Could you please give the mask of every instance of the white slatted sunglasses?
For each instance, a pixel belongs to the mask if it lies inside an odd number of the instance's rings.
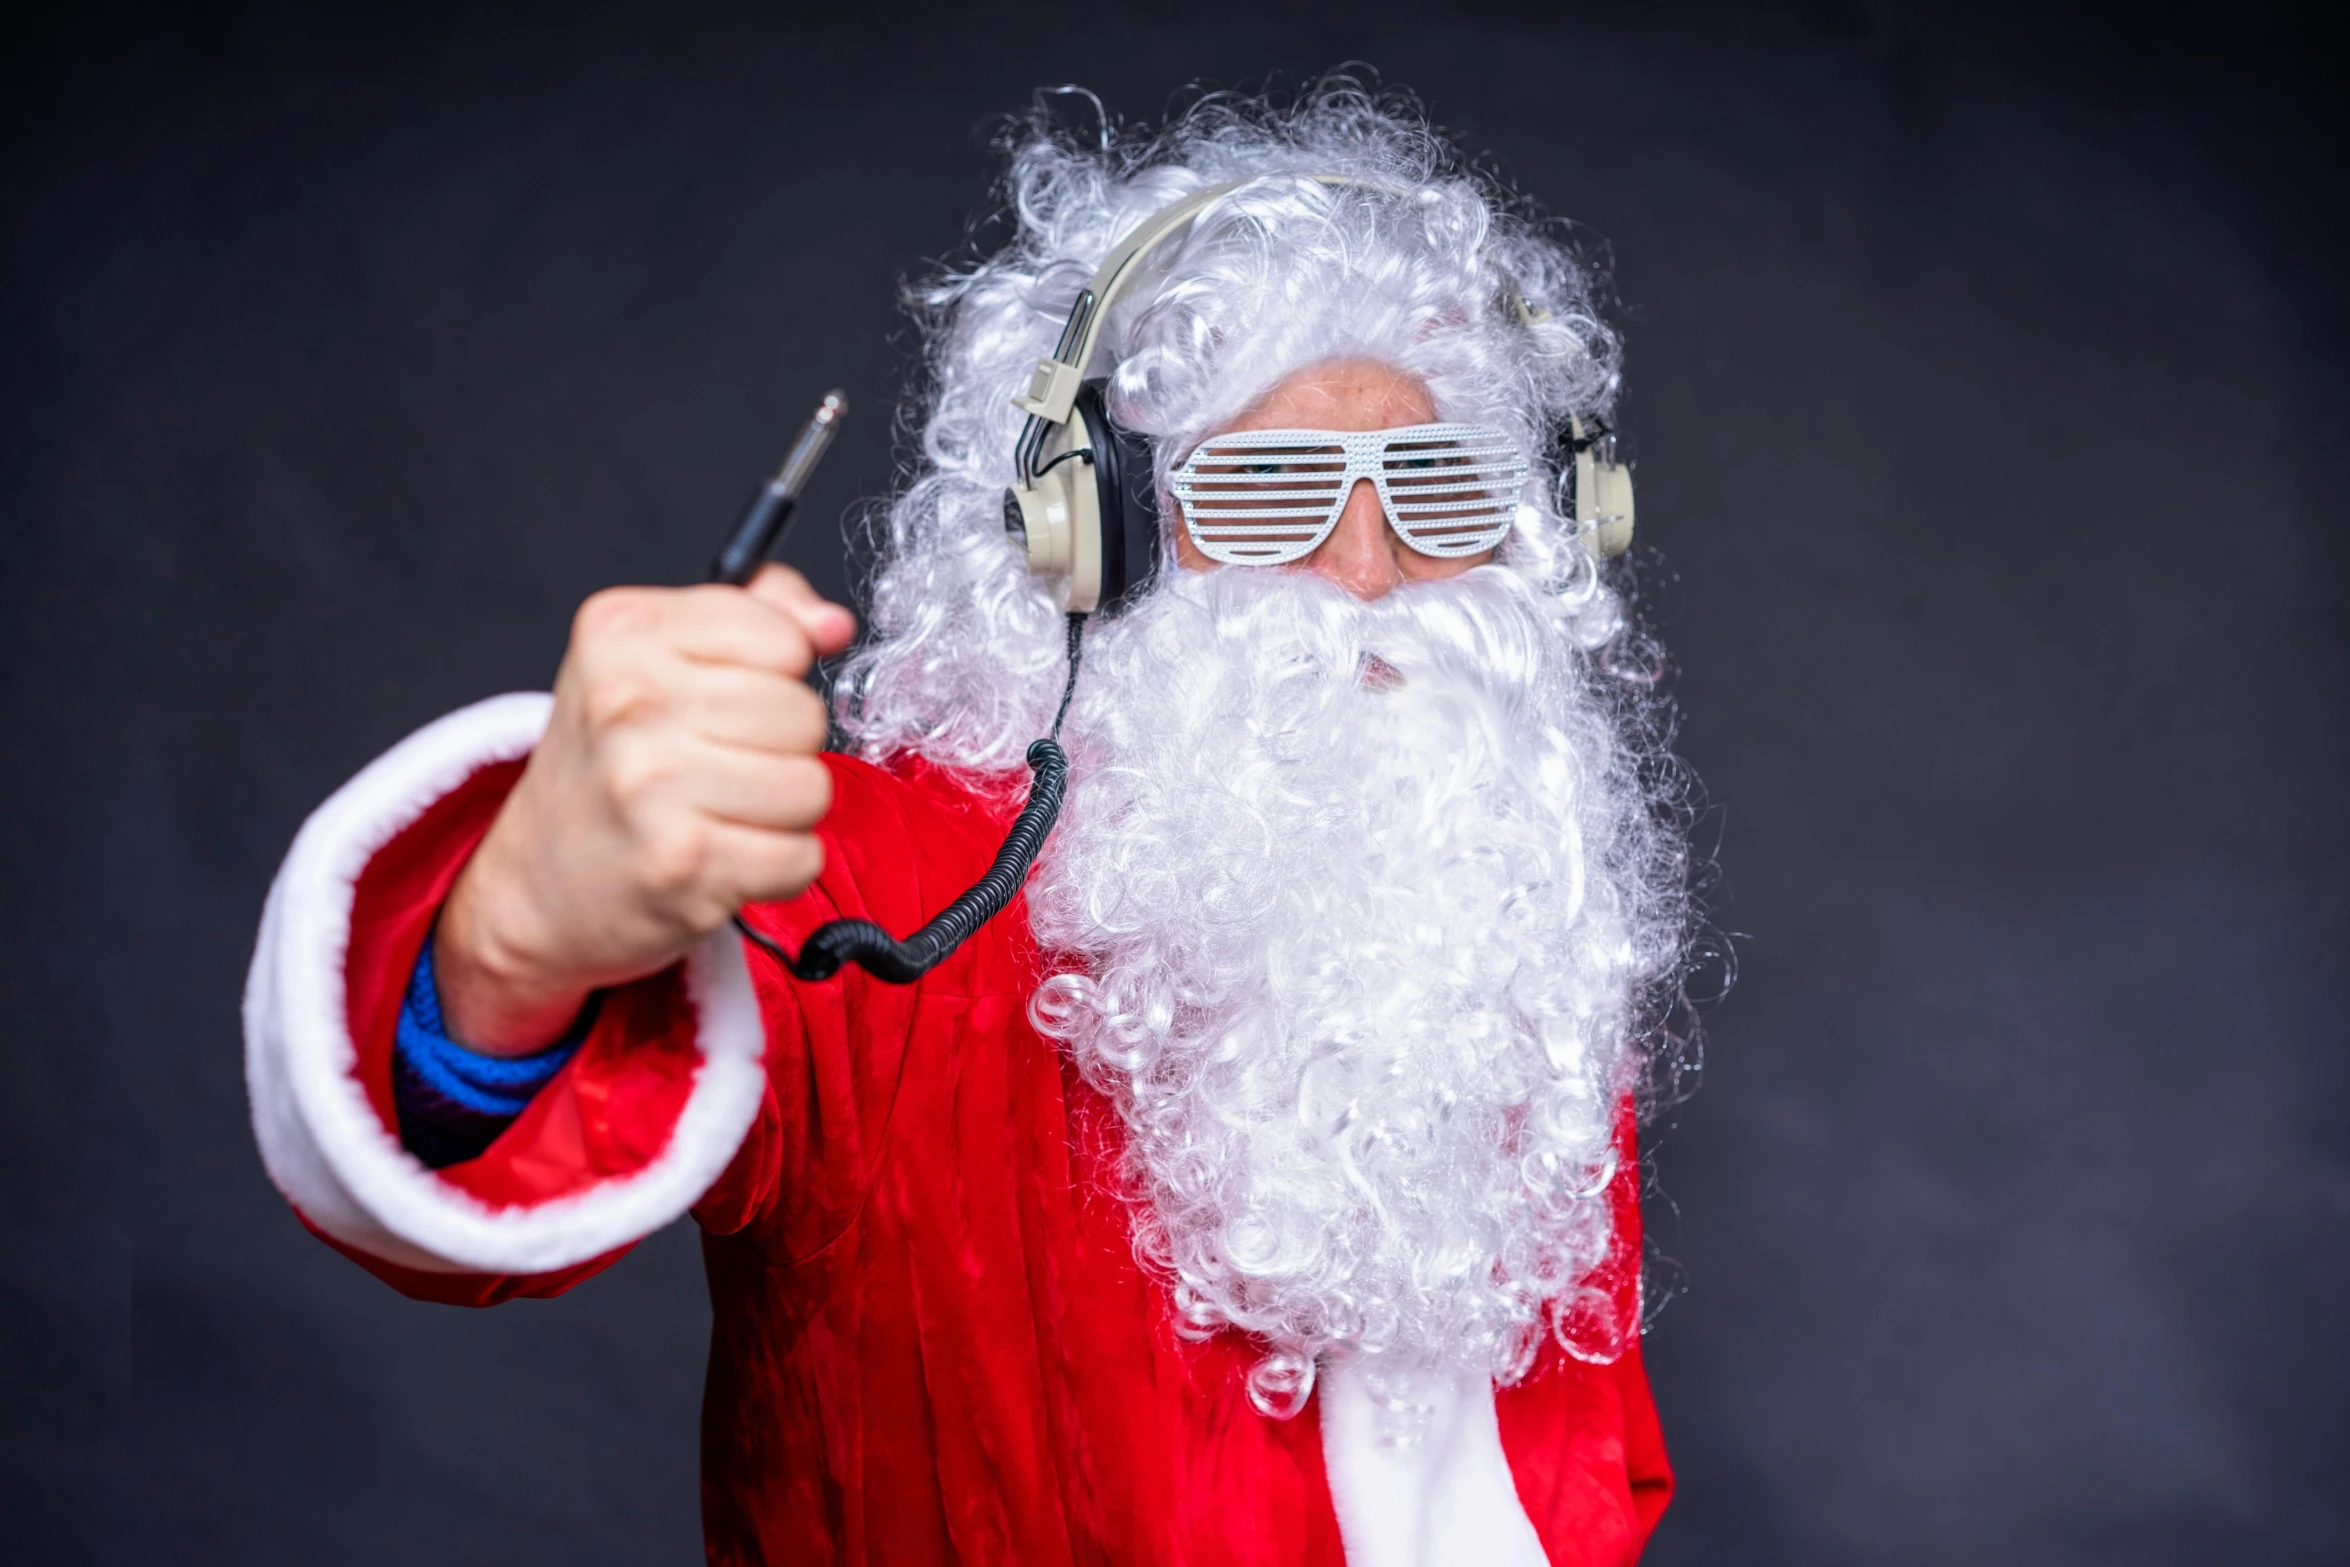
[[[1357,479],[1372,480],[1390,526],[1416,553],[1437,558],[1459,558],[1495,548],[1514,522],[1529,463],[1504,431],[1486,426],[1428,424],[1372,431],[1252,430],[1212,437],[1195,450],[1171,477],[1188,533],[1204,556],[1227,565],[1273,565],[1299,561],[1321,545],[1334,529]]]

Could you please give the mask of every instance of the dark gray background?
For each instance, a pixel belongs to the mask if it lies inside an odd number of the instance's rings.
[[[1719,923],[1746,936],[1701,1093],[1660,1128],[1655,1228],[1687,1277],[1649,1346],[1683,1490],[1651,1554],[1655,1563],[2312,1563],[2350,1560],[2350,1087],[2339,1008],[2350,922],[2343,833],[2345,308],[2341,34],[2328,9],[1812,4],[1392,15],[1367,6],[1001,7],[928,22],[876,5],[818,24],[757,7],[354,12],[77,10],[16,41],[5,63],[0,858],[10,924],[0,955],[4,1555],[16,1561],[683,1563],[696,1555],[695,1416],[707,1310],[691,1233],[675,1228],[572,1298],[472,1314],[404,1302],[304,1236],[265,1182],[246,1130],[235,1005],[264,886],[301,816],[370,756],[443,709],[548,679],[574,602],[601,583],[688,580],[814,393],[837,380],[861,403],[792,554],[838,588],[837,516],[890,481],[888,405],[910,372],[895,283],[956,249],[989,203],[988,122],[1044,82],[1086,81],[1124,118],[1154,118],[1179,87],[1368,61],[1614,255],[1641,483],[1644,599],[1680,658],[1686,749],[1717,805]]]

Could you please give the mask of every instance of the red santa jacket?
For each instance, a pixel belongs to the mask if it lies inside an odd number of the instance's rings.
[[[1118,1115],[1026,1021],[1040,962],[1018,902],[915,987],[884,986],[856,969],[820,985],[798,984],[723,931],[673,971],[612,993],[579,1053],[483,1157],[431,1173],[399,1149],[391,1110],[391,1047],[404,985],[440,904],[544,726],[546,698],[517,695],[477,705],[422,731],[364,772],[306,823],[270,897],[246,1001],[248,1071],[257,1134],[272,1175],[313,1230],[407,1295],[470,1306],[560,1293],[611,1264],[637,1239],[689,1209],[701,1225],[716,1323],[702,1437],[708,1559],[718,1563],[1339,1564],[1346,1559],[1318,1432],[1319,1400],[1289,1422],[1257,1414],[1241,1385],[1258,1349],[1230,1332],[1197,1344],[1173,1332],[1168,1287],[1138,1267],[1119,1181]],[[1586,1364],[1548,1348],[1533,1374],[1494,1399],[1510,1482],[1553,1567],[1632,1562],[1666,1503],[1671,1480],[1636,1343],[1611,1365]],[[976,877],[1000,841],[1001,822],[950,774],[916,763],[889,772],[836,756],[823,877],[797,901],[751,910],[752,922],[791,945],[836,915],[912,930]],[[1631,1158],[1615,1187],[1616,1289],[1634,1290],[1639,1216]]]

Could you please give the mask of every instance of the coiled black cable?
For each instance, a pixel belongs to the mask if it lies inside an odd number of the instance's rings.
[[[736,914],[732,921],[739,934],[801,981],[817,982],[829,979],[848,963],[857,963],[879,979],[892,984],[912,984],[952,953],[977,929],[1001,911],[1024,884],[1058,816],[1065,791],[1068,760],[1057,739],[1072,699],[1079,666],[1084,614],[1068,615],[1068,676],[1049,735],[1032,743],[1025,756],[1033,774],[1030,794],[985,874],[919,930],[901,942],[875,922],[861,919],[833,920],[812,931],[796,956]]]

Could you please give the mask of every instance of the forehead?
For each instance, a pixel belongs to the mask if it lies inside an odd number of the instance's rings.
[[[1355,431],[1435,422],[1437,411],[1425,385],[1418,378],[1379,360],[1346,357],[1303,367],[1284,376],[1219,433],[1259,429],[1302,428]]]

